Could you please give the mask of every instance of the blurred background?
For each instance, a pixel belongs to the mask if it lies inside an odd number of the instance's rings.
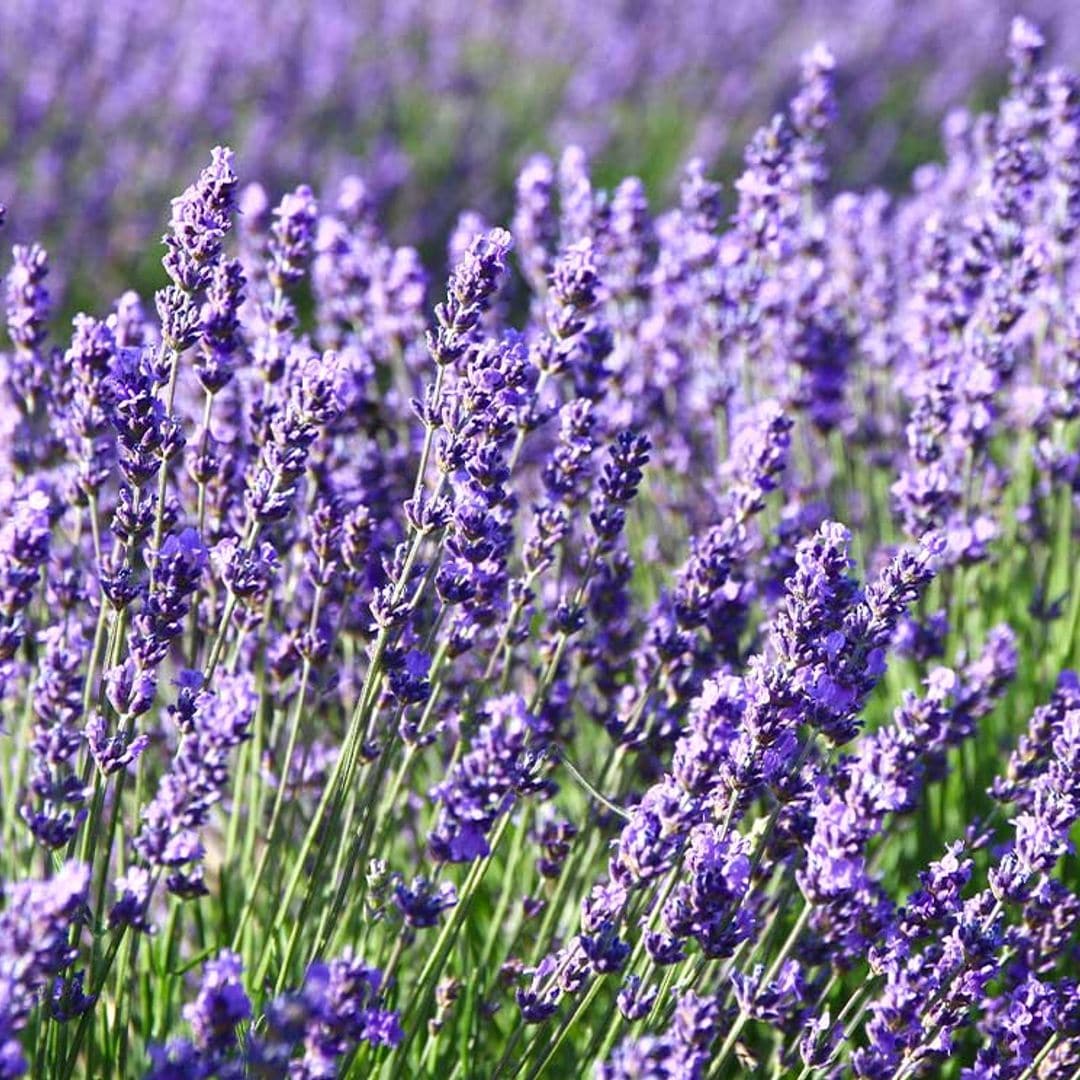
[[[935,157],[948,108],[990,104],[1002,89],[1008,22],[1019,11],[1036,20],[1050,40],[1050,59],[1080,61],[1080,5],[1074,0],[916,0],[392,0],[0,0],[0,200],[10,208],[5,243],[41,239],[53,256],[53,291],[76,306],[85,280],[116,289],[158,285],[159,236],[168,217],[168,200],[190,182],[216,142],[233,146],[242,182],[261,180],[271,197],[302,180],[329,197],[346,174],[363,176],[396,242],[417,245],[430,265],[440,265],[454,220],[464,208],[478,209],[491,223],[509,219],[515,175],[530,154],[576,143],[587,151],[599,186],[630,173],[641,175],[652,197],[661,197],[686,158],[699,154],[721,178],[732,174],[749,134],[782,103],[797,77],[799,54],[817,40],[827,41],[838,59],[840,114],[832,162],[844,162],[833,185],[905,185],[915,164]]]

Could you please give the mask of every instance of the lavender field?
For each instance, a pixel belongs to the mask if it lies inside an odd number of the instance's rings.
[[[5,314],[0,348],[0,1078],[593,1080],[1080,1079],[1080,300],[1080,11],[1069,1],[849,2],[455,2],[6,0],[0,4],[0,213]]]

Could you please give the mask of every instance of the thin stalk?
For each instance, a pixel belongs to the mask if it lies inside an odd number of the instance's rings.
[[[300,682],[296,695],[284,759],[280,768],[277,788],[266,837],[247,897],[234,934],[232,947],[236,949],[253,906],[275,842],[289,784],[289,775],[296,747],[311,670],[311,658],[305,656],[302,665]],[[316,586],[309,623],[309,630],[316,627],[323,594],[323,586]]]
[[[586,1012],[602,987],[604,981],[599,978],[594,978],[589,990],[575,1002],[574,1006],[564,1019],[539,1064],[528,1073],[527,1080],[537,1080],[547,1068],[561,1047],[578,1016]]]
[[[489,844],[489,854],[474,862],[460,893],[457,904],[444,924],[439,936],[418,978],[406,1007],[401,1014],[408,1019],[404,1038],[390,1060],[403,1060],[425,1017],[428,1002],[426,998],[464,920],[477,890],[493,860],[510,823],[510,816],[506,813],[496,827]]]
[[[762,980],[762,985],[767,987],[773,980],[777,972],[790,954],[809,919],[812,909],[811,904],[805,904],[798,918],[792,927],[784,944],[772,962]],[[710,1069],[710,1076],[718,1076],[744,1027],[749,1018],[745,1010],[741,1009]]]

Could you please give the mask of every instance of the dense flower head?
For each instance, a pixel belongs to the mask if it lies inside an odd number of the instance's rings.
[[[169,772],[163,777],[155,798],[145,807],[135,850],[150,866],[165,871],[167,888],[181,896],[199,896],[204,890],[202,862],[204,848],[198,832],[207,821],[212,807],[223,798],[231,750],[250,736],[249,730],[256,707],[256,697],[250,677],[227,676],[219,678],[212,689],[203,690],[195,700],[189,731],[185,732]]]
[[[1068,717],[1080,708],[1080,679],[1074,671],[1067,670],[1060,673],[1050,701],[1034,709],[1028,723],[1027,731],[1019,736],[1004,771],[996,778],[992,789],[995,798],[1005,801],[1015,801],[1021,806],[1027,806],[1036,794],[1031,782],[1041,775],[1053,753],[1053,740]]]
[[[686,991],[679,997],[670,1026],[664,1034],[656,1037],[647,1035],[635,1040],[627,1040],[615,1052],[609,1061],[600,1063],[596,1071],[597,1080],[632,1080],[637,1077],[678,1078],[699,1078],[704,1076],[710,1059],[710,1047],[718,1032],[721,1010],[717,999],[699,996],[694,991]]]
[[[164,404],[155,394],[157,382],[151,351],[141,348],[131,348],[118,351],[108,384],[109,418],[118,439],[118,466],[133,490],[139,488],[158,472],[162,462],[171,460],[183,446],[183,433],[176,419],[168,414]]]
[[[558,240],[557,225],[553,205],[553,197],[555,182],[554,168],[549,158],[538,154],[530,158],[523,166],[516,180],[516,205],[512,229],[516,248],[525,274],[534,288],[545,281],[552,257],[552,251]]]
[[[230,228],[237,181],[233,168],[232,150],[217,146],[211,153],[211,163],[202,170],[196,182],[172,202],[169,231],[164,240],[168,251],[163,264],[176,285],[187,292],[192,292],[206,285],[213,266],[220,254],[223,238]]]
[[[472,341],[483,314],[493,301],[506,268],[506,259],[512,243],[510,234],[501,228],[476,236],[461,260],[453,269],[448,282],[446,300],[435,308],[438,330],[428,333],[428,347],[435,362],[443,366],[455,363],[463,356]]]
[[[312,190],[306,185],[301,185],[292,192],[286,194],[274,211],[270,242],[271,264],[269,271],[270,281],[278,288],[288,286],[300,280],[312,255],[318,208]]]
[[[598,551],[610,551],[625,525],[626,507],[637,495],[652,448],[649,437],[624,430],[618,434],[609,450],[609,459],[601,470],[589,517],[597,539]]]
[[[597,304],[598,277],[591,241],[581,240],[567,247],[559,256],[550,275],[549,288],[552,299],[557,306],[556,323],[550,328],[558,338],[564,339],[581,330],[581,324],[574,321],[575,311],[579,316],[593,309]]]
[[[347,950],[334,959],[308,966],[300,988],[277,995],[269,1002],[256,1030],[242,1030],[252,1016],[252,1004],[243,983],[244,968],[239,955],[226,949],[204,964],[198,996],[184,1007],[183,1013],[193,1032],[193,1040],[179,1039],[151,1047],[152,1070],[148,1075],[159,1080],[175,1077],[264,1075],[301,1077],[307,1080],[327,1080],[338,1075],[342,1059],[362,1042],[374,1046],[394,1047],[403,1037],[397,1013],[378,1007],[383,975]]]
[[[438,861],[468,862],[488,854],[487,834],[497,818],[509,810],[518,794],[530,790],[536,783],[534,757],[529,753],[531,736],[537,724],[520,695],[507,695],[488,702],[485,709],[485,719],[473,738],[469,749],[443,782],[432,792],[439,805],[438,817],[427,842]]]
[[[627,1020],[634,1021],[642,1019],[648,1015],[656,999],[656,991],[642,988],[640,976],[630,975],[626,980],[619,992],[617,1002],[620,1014]]]
[[[335,419],[340,413],[341,362],[338,354],[331,351],[318,356],[309,354],[295,357],[287,381],[287,396],[282,408],[271,416],[267,438],[262,443],[258,457],[248,469],[244,499],[249,514],[261,523],[280,521],[289,514],[299,481],[306,467],[310,450],[322,427]]]
[[[239,956],[231,952],[223,952],[205,965],[200,990],[196,999],[184,1007],[184,1016],[193,1029],[195,1045],[202,1051],[219,1052],[228,1050],[236,1043],[236,1027],[251,1017],[251,1003],[242,983],[243,966]]]
[[[752,931],[752,921],[741,905],[749,884],[750,861],[746,841],[737,834],[729,838],[711,825],[700,825],[690,832],[684,865],[689,880],[676,888],[664,910],[663,917],[666,928],[675,937],[694,937],[705,955],[711,958],[730,956]]]
[[[42,393],[48,385],[49,368],[48,357],[43,351],[51,307],[50,295],[45,283],[49,270],[48,254],[40,245],[15,245],[12,251],[12,267],[6,277],[6,322],[8,334],[15,347],[14,355],[5,358],[5,380],[17,394],[26,400]]]
[[[230,381],[244,345],[240,334],[239,311],[244,301],[246,280],[241,263],[236,259],[216,263],[206,290],[206,296],[201,313],[201,335],[200,352],[195,361],[195,370],[201,384],[208,393],[219,393]]]
[[[765,497],[777,487],[778,479],[786,468],[791,439],[790,433],[793,423],[776,401],[767,401],[762,403],[745,418],[734,440],[727,466],[731,474],[731,496],[734,511],[739,522],[763,509]]]
[[[82,924],[89,892],[89,870],[86,865],[72,861],[65,863],[48,880],[25,880],[5,887],[5,908],[0,914],[0,1032],[3,1039],[2,1061],[8,1077],[21,1076],[27,1065],[15,1039],[16,1033],[25,1026],[35,1002],[45,987],[68,969],[79,953],[72,945],[73,930]]]
[[[545,486],[552,500],[572,506],[582,501],[587,483],[591,475],[591,459],[596,447],[595,430],[597,419],[594,407],[587,399],[577,398],[565,405],[560,412],[560,429],[558,442],[544,469],[543,478]]]
[[[440,914],[453,906],[457,901],[457,894],[453,885],[447,881],[437,885],[419,877],[407,885],[402,880],[395,884],[393,892],[394,902],[398,908],[405,924],[413,928],[425,928],[437,925]]]
[[[379,994],[382,975],[348,951],[326,964],[319,964],[308,969],[304,986],[304,994],[314,1002],[315,1023],[310,1027],[305,1042],[305,1052],[299,1075],[312,1078],[336,1075],[335,1062],[352,1046],[361,1041],[377,1046],[395,1046],[403,1036],[396,1014],[373,1007]]]
[[[684,843],[687,822],[692,819],[693,803],[676,784],[668,781],[654,786],[647,791],[620,835],[615,858],[612,865],[614,878],[622,884],[655,878],[667,870]]]
[[[133,621],[132,652],[138,663],[140,673],[151,669],[164,657],[170,643],[182,632],[184,621],[190,609],[190,597],[196,590],[209,563],[209,554],[196,529],[187,528],[178,533],[172,533],[162,541],[160,550],[149,555],[153,565],[154,575],[142,608]]]
[[[16,500],[0,530],[0,661],[9,662],[23,641],[27,627],[25,613],[48,557],[51,543],[52,523],[50,517],[51,500],[47,492],[39,488]]]
[[[84,682],[81,672],[81,654],[86,645],[76,633],[68,638],[58,625],[43,632],[44,657],[37,680],[32,689],[34,711],[37,717],[32,746],[36,762],[29,783],[34,797],[21,807],[21,813],[38,841],[48,848],[59,849],[71,841],[86,816],[87,788],[73,766],[82,743],[81,720]]]

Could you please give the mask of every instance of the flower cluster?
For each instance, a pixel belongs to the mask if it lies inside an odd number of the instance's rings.
[[[402,1036],[395,1015],[377,1008],[381,974],[347,952],[333,961],[311,965],[299,990],[278,996],[268,1005],[263,1032],[241,1040],[236,1029],[252,1017],[252,1003],[242,983],[243,967],[239,955],[226,950],[205,964],[197,996],[182,1011],[192,1031],[192,1039],[178,1039],[151,1049],[152,1064],[146,1080],[170,1080],[174,1077],[204,1078],[247,1074],[300,1077],[304,1080],[327,1080],[338,1075],[339,1062],[362,1042],[375,1046],[395,1046]]]
[[[258,41],[265,81],[288,75],[273,140],[287,162],[290,105],[322,86],[307,179],[246,181],[265,155],[217,147],[168,211],[154,302],[98,276],[18,235],[7,269],[0,380],[0,1077],[278,1078],[592,1075],[605,1080],[739,1076],[1069,1080],[1080,1061],[1080,891],[1074,847],[1080,809],[1080,316],[1080,84],[1028,21],[1014,22],[993,112],[948,115],[938,162],[920,167],[908,190],[837,191],[835,153],[873,150],[844,96],[863,83],[849,36],[805,52],[790,103],[753,134],[729,197],[699,139],[669,208],[654,201],[655,174],[604,181],[580,146],[524,161],[512,214],[461,213],[445,245],[400,246],[385,229],[384,177],[334,156],[332,132],[349,124],[333,73],[352,72],[354,13],[328,0],[283,7],[273,33],[228,42],[249,6],[241,0],[168,71],[178,100],[210,76],[228,103]],[[485,9],[441,21],[437,3],[374,21],[371,49],[397,26],[447,78],[434,114],[411,95],[388,112],[403,139],[414,111],[431,113],[426,151],[440,153],[440,117],[456,116],[454,47]],[[669,43],[612,33],[605,69],[631,98],[643,63],[667,70],[691,22],[707,46],[717,16],[685,9]],[[155,86],[155,59],[124,48],[123,4],[89,34],[55,39],[127,58]],[[30,176],[54,125],[18,109],[9,116]],[[499,12],[466,66],[476,81],[503,39]],[[497,132],[471,125],[454,145],[461,172]],[[447,252],[446,290],[429,300],[428,255]],[[751,37],[770,5],[723,17]],[[931,40],[932,4],[896,42]],[[49,98],[51,51],[39,50],[37,103]],[[381,124],[379,81],[356,93]],[[571,80],[566,101],[605,103]],[[574,16],[582,37],[608,7]],[[120,142],[108,157],[117,176],[129,167]],[[0,8],[0,40],[23,17]],[[505,124],[528,102],[504,99]]]

